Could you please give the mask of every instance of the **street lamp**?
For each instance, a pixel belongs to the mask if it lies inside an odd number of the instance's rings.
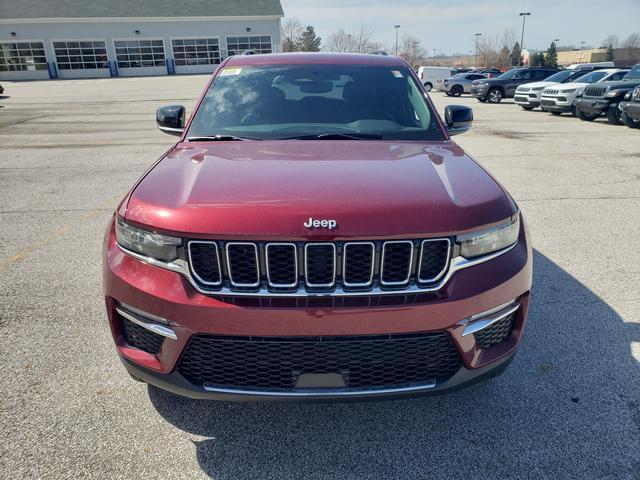
[[[525,22],[526,16],[531,16],[531,12],[520,12],[518,15],[523,17],[523,23],[522,30],[520,47],[521,53],[521,62],[523,65],[524,56],[523,58],[524,45],[523,47],[524,37]]]
[[[475,58],[474,69],[477,69],[478,51],[478,47],[479,37],[483,34],[481,33],[475,33],[476,40],[475,43]]]
[[[395,31],[396,31],[395,48],[395,54],[397,57],[398,53],[398,34],[400,26],[401,25],[394,25]]]

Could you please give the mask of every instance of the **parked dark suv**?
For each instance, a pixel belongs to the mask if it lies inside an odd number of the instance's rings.
[[[500,103],[503,98],[513,98],[518,86],[523,84],[538,81],[542,81],[559,70],[548,68],[523,67],[510,70],[495,78],[491,78],[483,80],[478,80],[473,83],[471,90],[471,95],[475,97],[481,102]]]
[[[618,125],[623,123],[622,112],[619,107],[619,103],[623,100],[626,94],[631,91],[640,84],[640,64],[636,64],[621,81],[602,82],[586,87],[582,97],[576,100],[576,114],[581,120],[590,121],[594,120],[602,114],[606,115],[610,123]]]
[[[633,91],[626,94],[625,99],[628,97],[628,101],[621,102],[619,106],[622,120],[629,128],[640,128],[640,86],[636,86]]]

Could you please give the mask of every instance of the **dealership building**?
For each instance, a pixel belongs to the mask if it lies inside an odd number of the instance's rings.
[[[184,0],[180,1],[158,0],[12,0],[0,2],[0,80],[22,80],[84,78],[201,73],[212,72],[223,58],[249,50],[259,54],[280,51],[280,21],[283,16],[280,0]]]

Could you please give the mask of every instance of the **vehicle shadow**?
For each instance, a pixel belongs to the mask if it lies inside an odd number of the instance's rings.
[[[499,378],[450,395],[397,401],[331,404],[251,404],[198,401],[177,397],[149,386],[148,395],[158,413],[177,428],[205,438],[194,442],[197,461],[205,474],[218,479],[317,478],[482,478],[640,478],[640,363],[632,354],[632,344],[640,342],[640,323],[627,323],[598,296],[541,253],[534,252],[534,294],[524,341],[511,367]]]

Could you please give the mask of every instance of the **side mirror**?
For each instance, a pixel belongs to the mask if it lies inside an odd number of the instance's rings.
[[[460,105],[450,105],[445,108],[445,124],[448,132],[451,136],[466,132],[471,128],[471,124],[473,120],[473,110],[468,107]]]
[[[185,122],[185,107],[180,105],[162,106],[158,108],[156,114],[156,121],[159,129],[165,133],[177,136],[179,136],[183,134]]]

